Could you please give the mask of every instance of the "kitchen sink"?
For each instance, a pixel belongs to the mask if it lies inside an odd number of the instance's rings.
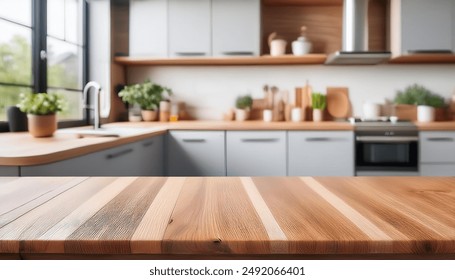
[[[63,129],[57,130],[56,134],[69,134],[76,135],[80,137],[116,137],[129,136],[137,134],[141,134],[143,133],[150,132],[154,129],[146,128],[142,128],[120,127],[103,127],[96,130],[92,128],[76,129]]]

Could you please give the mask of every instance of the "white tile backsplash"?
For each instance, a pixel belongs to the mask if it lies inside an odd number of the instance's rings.
[[[342,86],[349,87],[349,92],[355,115],[360,117],[362,113],[362,104],[369,101],[384,103],[384,99],[393,99],[396,91],[414,83],[422,84],[431,90],[450,99],[455,89],[455,65],[387,65],[365,66],[325,66],[321,65],[311,66],[166,66],[144,67],[130,67],[128,71],[128,83],[142,82],[147,79],[171,88],[174,92],[174,98],[186,102],[190,113],[198,119],[207,119],[218,120],[222,118],[223,112],[234,106],[235,98],[240,94],[251,93],[254,98],[261,98],[264,84],[275,85],[281,89],[293,92],[296,87],[305,85],[305,80],[309,81],[315,91],[325,91],[326,87],[333,86]]]

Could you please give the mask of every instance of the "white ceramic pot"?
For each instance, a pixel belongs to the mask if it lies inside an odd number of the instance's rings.
[[[380,117],[381,113],[381,105],[377,103],[368,102],[363,104],[363,115],[364,119],[373,120],[377,119]]]
[[[276,40],[272,40],[270,44],[270,52],[271,56],[277,56],[284,55],[286,52],[286,47],[287,43],[285,40],[281,39],[274,39]]]
[[[303,109],[301,108],[293,108],[291,111],[291,121],[294,122],[299,122],[303,121]]]
[[[248,119],[249,115],[249,110],[241,109],[236,109],[235,112],[235,120],[238,121],[244,121]]]
[[[263,111],[263,121],[266,122],[271,122],[273,119],[273,114],[272,110],[266,109],[264,110]]]
[[[313,121],[315,122],[319,122],[323,120],[323,110],[319,109],[313,109]]]
[[[422,122],[431,122],[435,120],[435,108],[430,106],[423,105],[419,105],[418,107],[417,105],[417,121]]]
[[[301,56],[310,53],[312,45],[311,42],[307,41],[305,37],[299,37],[297,40],[292,43],[292,51],[295,56]]]

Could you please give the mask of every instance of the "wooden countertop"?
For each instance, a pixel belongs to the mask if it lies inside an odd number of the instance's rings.
[[[373,258],[418,258],[455,259],[455,178],[387,177],[180,177],[51,177],[25,178],[0,178],[0,258],[198,258]]]
[[[75,135],[60,134],[57,132],[54,137],[46,138],[33,138],[28,132],[14,133],[0,133],[0,166],[26,166],[44,164],[74,157],[145,139],[152,136],[166,133],[167,130],[201,130],[312,130],[316,131],[333,130],[343,130],[348,131],[353,130],[353,126],[347,122],[302,122],[298,123],[288,122],[277,122],[267,123],[260,121],[233,122],[215,121],[182,121],[169,123],[151,122],[127,123],[129,122],[107,124],[102,126],[109,127],[125,127],[146,128],[146,130],[133,135],[122,137],[92,137],[80,138]],[[436,122],[432,123],[415,123],[420,130],[451,130],[455,131],[455,122]]]

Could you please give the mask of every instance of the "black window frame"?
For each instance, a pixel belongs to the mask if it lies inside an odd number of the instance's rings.
[[[35,93],[48,91],[47,78],[47,0],[31,0],[32,4],[31,25],[31,30],[32,34],[31,38],[32,64],[32,85],[26,85],[10,83],[4,83],[0,82],[0,85],[7,86],[18,86],[31,88]],[[88,52],[89,28],[88,3],[84,0],[82,9],[82,34],[82,47],[83,51],[82,56],[83,63],[82,68],[82,84],[84,85],[88,82],[89,58]],[[87,110],[83,110],[83,117],[79,120],[62,120],[58,122],[58,127],[61,128],[88,125],[89,121]],[[9,126],[7,121],[2,121],[0,124],[0,132],[9,132]],[[69,89],[67,90],[80,92],[79,90]]]

